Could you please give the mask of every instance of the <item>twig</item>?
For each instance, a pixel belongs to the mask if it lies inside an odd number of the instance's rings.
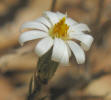
[[[94,38],[95,36],[95,41],[98,37],[99,27],[102,16],[102,12],[104,8],[104,4],[105,0],[99,0],[98,7],[98,11],[96,16],[97,16],[95,21],[93,22],[92,22],[91,26],[92,24],[93,31],[92,31]]]
[[[102,15],[102,12],[104,8],[104,4],[105,0],[99,0],[99,4],[98,5],[99,7],[96,20],[95,23],[96,27],[99,26]]]
[[[105,36],[108,32],[108,31],[111,27],[111,20],[110,19],[107,21],[100,27],[97,41],[96,41],[98,46],[100,46],[104,43],[103,42]]]
[[[32,77],[29,84],[29,91],[28,100],[30,100],[30,97],[32,93],[32,87],[33,77]]]
[[[93,31],[92,31],[95,41],[95,45],[93,47],[94,49],[97,44],[99,40],[99,42],[103,39],[103,35],[100,33],[102,33],[103,33],[103,29],[102,28],[102,32],[101,32],[100,28],[99,27],[102,16],[102,12],[104,8],[104,4],[105,0],[99,0],[98,6],[98,10],[96,19],[94,23],[92,25]],[[87,74],[90,69],[90,56],[91,52],[90,50],[86,63],[85,62],[86,73],[87,71]],[[93,49],[92,48],[92,50],[93,50]]]
[[[54,11],[56,3],[57,0],[52,0],[51,11]]]

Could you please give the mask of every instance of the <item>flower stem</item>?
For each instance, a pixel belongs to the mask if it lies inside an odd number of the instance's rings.
[[[36,71],[34,74],[34,75],[30,82],[29,91],[29,95],[27,100],[36,100],[34,99],[38,100],[42,100],[40,99],[45,97],[41,97],[42,91],[45,85],[47,85],[48,82],[53,76],[56,71],[56,70],[58,66],[60,64],[51,60],[52,50],[53,49],[49,50],[46,54],[39,58],[39,59]]]

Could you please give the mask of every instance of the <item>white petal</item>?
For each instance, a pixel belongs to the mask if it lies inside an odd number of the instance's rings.
[[[54,43],[54,45],[52,53],[52,60],[59,62],[60,62],[64,53],[63,54],[64,50],[64,41],[58,38],[55,38]]]
[[[20,35],[19,40],[20,44],[23,45],[23,43],[28,41],[36,39],[41,38],[48,36],[49,35],[45,32],[34,30],[33,31],[29,31],[25,32]]]
[[[64,17],[66,17],[66,15],[62,13],[58,12],[56,12],[57,16],[58,16],[59,20],[63,18]]]
[[[69,53],[67,45],[64,43],[64,49],[62,58],[60,62],[62,65],[68,65],[69,63]],[[70,49],[69,48],[69,50],[70,50]]]
[[[22,25],[21,29],[19,30],[22,30],[26,28],[36,29],[48,32],[48,28],[44,25],[42,23],[38,22],[34,21],[36,22],[33,21],[32,22],[28,22]]]
[[[51,24],[48,19],[44,17],[41,17],[36,20],[37,21],[38,21],[47,26],[50,28],[51,26]]]
[[[40,41],[36,46],[35,51],[38,56],[42,56],[43,55],[52,47],[53,43],[53,39],[50,37],[46,37],[48,38],[45,38],[41,40]]]
[[[93,41],[93,37],[91,35],[85,34],[81,32],[77,32],[77,33],[72,32],[69,34],[71,39],[75,39],[81,41],[81,45],[83,48],[83,49],[87,51],[88,49],[89,51],[89,47],[90,48]]]
[[[85,24],[78,24],[70,26],[69,30],[72,31],[90,31],[89,27]]]
[[[85,54],[82,48],[76,43],[72,41],[68,41],[68,43],[73,53],[74,54],[78,64],[83,64],[85,61]]]
[[[44,17],[45,16],[49,19],[52,24],[53,25],[55,25],[58,21],[59,23],[59,19],[57,15],[55,14],[57,13],[55,13],[48,11],[44,13]]]
[[[66,24],[70,26],[72,25],[79,24],[77,22],[70,18],[66,18]]]
[[[67,44],[67,48],[69,56],[70,58],[71,55],[71,51],[68,45]]]

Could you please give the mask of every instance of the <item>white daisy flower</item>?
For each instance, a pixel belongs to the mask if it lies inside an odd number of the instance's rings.
[[[46,53],[53,47],[52,52],[52,60],[60,63],[65,65],[69,64],[69,59],[73,53],[73,55],[74,55],[78,64],[81,64],[85,62],[85,56],[84,49],[85,51],[89,50],[90,47],[93,41],[93,37],[90,35],[83,33],[86,31],[90,31],[90,30],[86,24],[80,23],[77,22],[73,20],[66,15],[59,12],[53,13],[55,12],[52,12],[48,11],[44,13],[43,16],[34,21],[28,22],[22,25],[21,30],[26,29],[24,28],[32,29],[34,30],[31,30],[27,31],[20,35],[19,41],[21,45],[28,41],[42,38],[39,43],[38,42],[35,48],[35,52],[36,52],[39,57],[40,55],[40,57]],[[76,41],[79,41],[77,44]]]

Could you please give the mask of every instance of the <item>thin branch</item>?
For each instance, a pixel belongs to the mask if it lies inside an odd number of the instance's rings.
[[[97,26],[101,23],[100,22],[102,16],[102,12],[104,8],[104,4],[105,0],[99,0],[98,7],[99,5],[99,7],[96,20],[95,23],[96,27]]]
[[[54,11],[56,3],[57,0],[52,0],[51,11]]]
[[[97,41],[96,41],[98,46],[101,46],[103,43],[105,35],[107,35],[108,32],[111,27],[111,20],[110,19],[104,23],[100,28],[98,34],[99,32],[98,37]]]

